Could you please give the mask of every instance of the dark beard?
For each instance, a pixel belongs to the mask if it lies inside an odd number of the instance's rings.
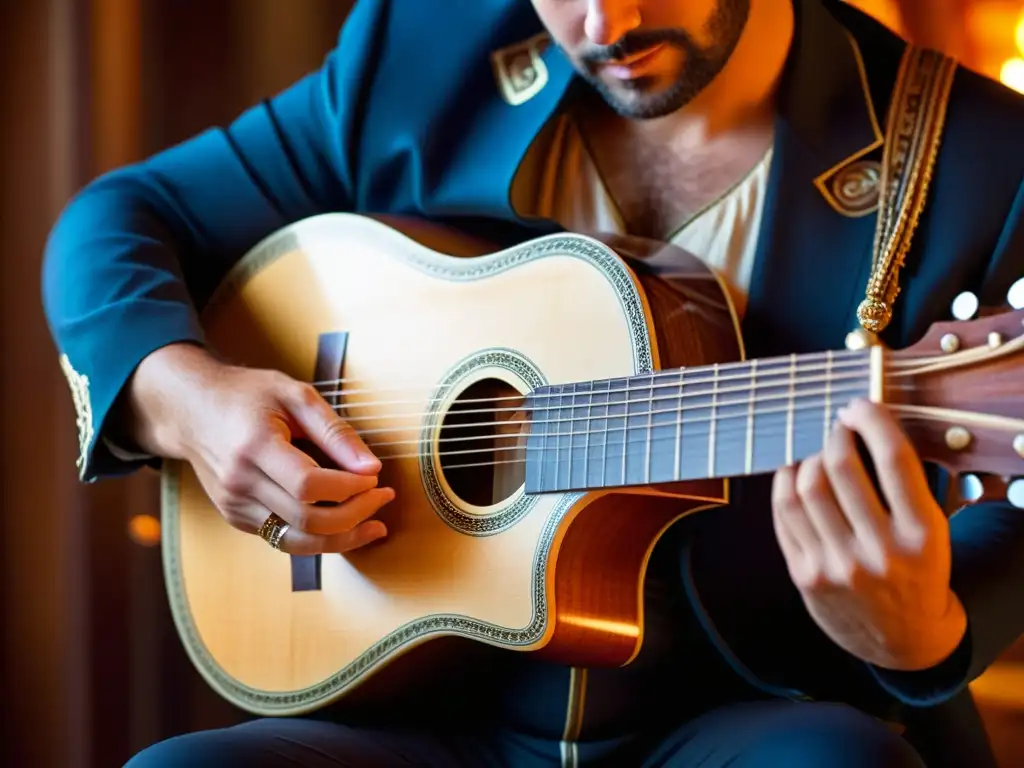
[[[669,114],[685,106],[709,85],[725,66],[736,47],[749,17],[750,0],[720,0],[707,24],[712,43],[707,47],[700,47],[685,30],[675,29],[648,30],[629,33],[612,45],[589,51],[578,58],[581,76],[592,85],[613,110],[623,117],[635,119],[651,119]],[[659,44],[666,44],[681,50],[685,61],[677,79],[668,88],[652,93],[655,79],[642,77],[623,85],[639,97],[626,103],[596,75],[596,66],[648,49]]]

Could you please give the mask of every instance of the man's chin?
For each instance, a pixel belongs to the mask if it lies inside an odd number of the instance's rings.
[[[677,110],[682,104],[678,103],[678,96],[673,88],[666,88],[659,79],[652,77],[642,77],[631,80],[627,83],[617,82],[614,86],[602,83],[599,90],[604,99],[613,110],[621,116],[634,119],[651,119],[664,116]]]

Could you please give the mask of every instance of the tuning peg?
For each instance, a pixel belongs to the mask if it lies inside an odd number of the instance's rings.
[[[961,321],[969,320],[974,317],[979,308],[979,301],[976,295],[969,291],[959,294],[952,303],[951,312],[954,318]]]
[[[973,474],[966,474],[959,477],[958,482],[960,499],[967,502],[975,502],[981,498],[985,493],[985,488],[980,476]]]
[[[1011,505],[1019,509],[1024,509],[1024,478],[1018,478],[1009,483],[1006,492],[1006,499]]]
[[[1007,295],[1007,303],[1015,310],[1024,309],[1024,277],[1016,281],[1010,288]]]

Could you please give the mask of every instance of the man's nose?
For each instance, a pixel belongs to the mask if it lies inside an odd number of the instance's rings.
[[[585,22],[585,33],[589,41],[597,45],[609,45],[618,41],[628,32],[640,26],[641,18],[637,0],[589,0]]]

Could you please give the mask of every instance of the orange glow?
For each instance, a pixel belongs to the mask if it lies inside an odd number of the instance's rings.
[[[156,517],[146,514],[133,516],[129,522],[129,535],[134,542],[142,546],[152,547],[159,543],[161,534],[161,526],[160,522]]]
[[[1022,10],[1016,26],[1015,35],[1016,44],[1021,56],[1024,56],[1024,10]]]
[[[561,618],[565,623],[583,628],[590,629],[631,638],[638,638],[640,634],[639,628],[635,625],[623,622],[579,616],[566,616]]]

